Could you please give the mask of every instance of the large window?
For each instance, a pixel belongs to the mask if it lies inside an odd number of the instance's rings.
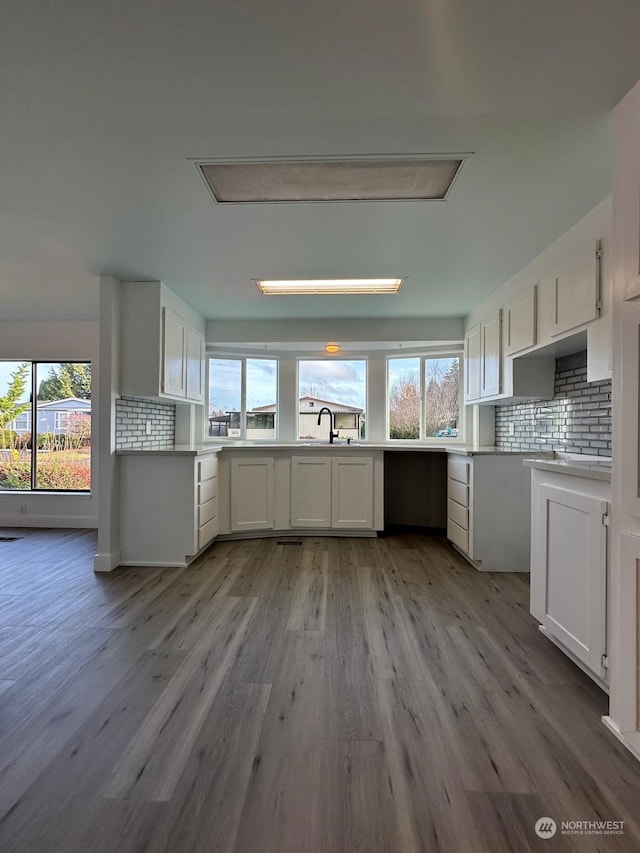
[[[0,490],[77,491],[89,491],[91,486],[91,365],[87,362],[14,362],[0,361]]]
[[[390,440],[453,439],[459,438],[460,398],[460,357],[456,355],[388,358],[388,436]]]
[[[209,402],[208,433],[209,437],[220,437],[258,439],[275,439],[277,434],[277,359],[243,357],[235,358],[210,357],[209,362]]]
[[[328,358],[312,360],[298,359],[298,438],[308,440],[327,440],[330,429],[341,438],[361,439],[365,437],[367,368],[367,363],[365,359],[349,360]],[[317,423],[323,406],[330,410],[331,416],[326,411]]]

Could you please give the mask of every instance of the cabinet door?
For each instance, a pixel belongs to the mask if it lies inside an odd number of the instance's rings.
[[[249,457],[231,458],[231,531],[236,532],[254,530],[273,529],[274,525],[274,457]]]
[[[204,397],[204,341],[202,335],[197,331],[186,325],[185,330],[186,374],[186,398],[195,402],[202,402]]]
[[[619,411],[617,416],[623,428],[624,436],[624,455],[625,463],[621,469],[622,504],[624,511],[634,518],[640,518],[640,421],[639,416],[640,408],[640,302],[628,302],[622,306],[621,374],[622,392],[619,397]]]
[[[537,527],[532,532],[531,593],[531,612],[555,639],[599,677],[605,677],[600,658],[606,651],[606,529],[603,520],[608,508],[607,502],[593,497],[547,485],[540,485],[535,492]]]
[[[346,457],[341,456],[332,458],[332,527],[347,529],[373,529],[373,458],[360,456]]]
[[[306,528],[330,528],[332,524],[332,499],[331,495],[332,483],[332,475],[331,456],[309,456],[291,457],[291,526]]]
[[[526,288],[511,301],[505,310],[505,355],[510,355],[519,352],[536,344],[537,318],[537,284]]]
[[[501,390],[501,311],[499,310],[483,321],[481,325],[481,379],[480,396],[484,397],[498,395]]]
[[[597,318],[599,314],[600,283],[599,278],[600,265],[599,256],[599,243],[590,250],[585,249],[581,257],[555,277],[552,284],[551,319],[551,335],[554,336],[580,326]]]
[[[175,397],[184,398],[186,393],[185,356],[185,326],[183,321],[169,309],[163,308],[162,363],[163,367],[162,380],[162,393]]]
[[[468,330],[465,340],[465,402],[470,401],[477,400],[480,396],[481,364],[481,328],[480,324],[476,324]]]

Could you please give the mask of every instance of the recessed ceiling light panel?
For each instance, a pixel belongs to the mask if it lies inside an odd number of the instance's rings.
[[[261,292],[266,295],[325,295],[368,294],[391,294],[399,291],[404,281],[402,278],[388,279],[334,279],[278,280],[267,280],[257,279],[256,283]]]
[[[445,199],[468,154],[449,155],[408,155],[400,157],[389,157],[346,159],[315,159],[200,162],[196,163],[216,202],[222,204],[296,203],[307,202],[424,201]]]

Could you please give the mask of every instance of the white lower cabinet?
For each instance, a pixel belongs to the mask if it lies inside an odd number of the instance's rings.
[[[599,681],[606,681],[607,621],[607,531],[609,514],[608,484],[560,474],[555,483],[541,482],[540,472],[533,470],[532,486],[531,612],[540,623],[546,634],[558,644],[580,665]]]
[[[360,456],[348,457],[341,456],[332,458],[332,482],[331,527],[338,529],[373,529],[373,458]]]
[[[332,524],[332,461],[330,457],[308,456],[292,456],[291,461],[291,527],[310,528],[330,528]]]
[[[274,458],[248,455],[231,459],[231,507],[230,511],[231,531],[236,532],[274,529]]]
[[[123,455],[119,457],[120,479],[120,565],[131,565],[171,567],[188,565],[194,556],[214,540],[219,531],[218,498],[218,463],[215,453],[197,457],[190,455],[166,456],[149,452],[136,455]]]
[[[478,569],[484,571],[501,571],[528,572],[530,557],[530,471],[524,468],[522,455],[494,454],[466,456],[451,453],[448,460],[447,499],[447,538]]]
[[[374,529],[373,457],[367,456],[345,456],[341,452],[340,456],[293,456],[291,460],[291,527],[297,528],[364,529]]]

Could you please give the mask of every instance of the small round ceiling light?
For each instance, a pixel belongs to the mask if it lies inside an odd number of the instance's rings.
[[[324,348],[327,353],[334,354],[340,351],[340,349],[341,349],[339,345],[334,343],[328,343]]]

